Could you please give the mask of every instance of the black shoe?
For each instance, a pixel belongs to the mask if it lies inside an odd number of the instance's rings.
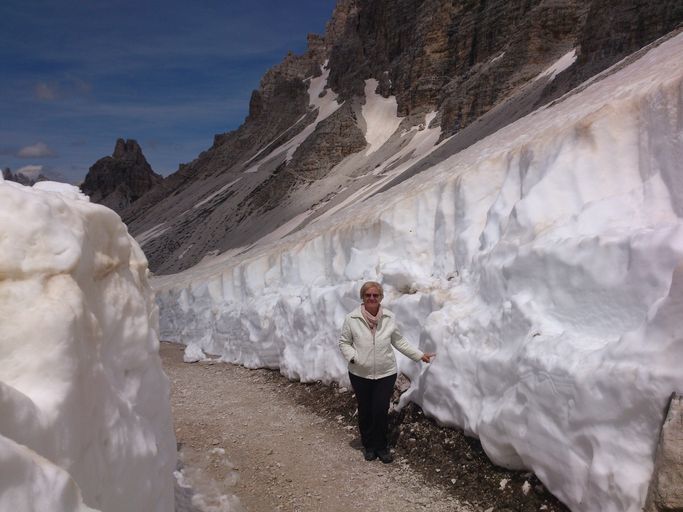
[[[364,457],[366,461],[372,461],[376,459],[377,457],[377,453],[373,450],[368,449],[364,449]]]
[[[390,452],[389,449],[382,449],[384,450],[379,450],[376,452],[377,458],[378,456],[381,461],[381,462],[387,464],[393,462],[393,457]]]

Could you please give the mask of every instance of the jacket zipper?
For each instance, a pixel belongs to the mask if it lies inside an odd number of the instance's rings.
[[[373,377],[377,378],[376,377],[376,354],[375,335],[376,329],[372,331],[373,349]]]

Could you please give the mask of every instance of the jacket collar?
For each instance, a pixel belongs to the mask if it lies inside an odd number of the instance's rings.
[[[359,306],[350,313],[351,317],[355,318],[359,318],[365,320],[362,314],[361,310],[361,306]],[[382,308],[382,313],[383,311],[382,317],[392,317],[393,313],[385,308],[383,306]]]

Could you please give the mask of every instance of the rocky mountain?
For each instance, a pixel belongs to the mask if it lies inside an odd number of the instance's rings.
[[[396,184],[437,163],[525,115],[554,101],[559,101],[592,76],[599,81],[610,66],[676,28],[683,19],[683,3],[676,1],[598,0],[339,0],[323,36],[308,35],[308,50],[302,55],[287,54],[283,62],[267,72],[251,98],[248,116],[238,130],[215,136],[212,146],[124,210],[121,215],[141,243],[155,272],[170,273],[188,268],[206,256],[272,240],[375,194],[388,192]]]
[[[116,143],[112,156],[101,158],[90,168],[81,187],[82,191],[89,196],[92,201],[109,207],[118,212],[128,207],[156,185],[160,184],[163,178],[154,172],[145,158],[137,141],[130,139],[126,140],[119,138]]]
[[[31,186],[37,182],[42,181],[46,181],[50,179],[42,174],[39,174],[34,178],[27,176],[20,172],[14,173],[8,168],[2,169],[2,176],[4,180],[16,182],[26,186]]]

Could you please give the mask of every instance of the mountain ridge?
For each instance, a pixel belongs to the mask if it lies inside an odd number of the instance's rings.
[[[405,151],[428,131],[430,141],[438,129],[438,136],[429,151],[429,165],[460,150],[571,90],[576,85],[683,21],[683,9],[671,0],[653,6],[637,2],[572,1],[482,2],[340,0],[322,36],[308,34],[308,49],[301,55],[288,54],[282,63],[267,71],[250,100],[249,114],[239,129],[215,136],[213,145],[121,213],[133,234],[157,233],[145,238],[143,246],[154,272],[171,273],[190,267],[207,255],[250,246],[270,233],[295,230],[338,206],[388,189],[420,171],[416,150]],[[367,105],[381,102],[380,98],[395,101],[395,111],[385,119],[398,119],[399,127],[380,150],[367,155]],[[554,74],[542,74],[574,51],[574,60]],[[594,38],[604,25],[610,27],[609,37]],[[366,87],[372,78],[378,84],[373,92]]]

